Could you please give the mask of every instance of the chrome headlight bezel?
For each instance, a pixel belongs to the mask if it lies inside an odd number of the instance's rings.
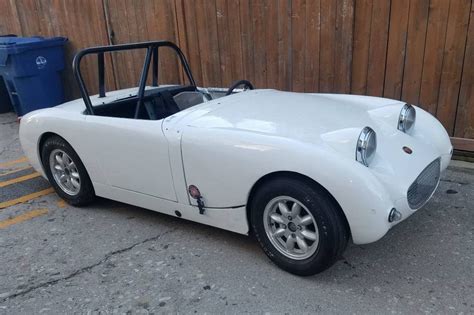
[[[413,128],[415,124],[416,120],[416,112],[415,108],[411,105],[407,103],[402,108],[399,115],[398,124],[397,128],[401,131],[405,133],[406,133],[410,132]]]
[[[356,160],[362,164],[368,167],[372,160],[375,155],[376,149],[377,148],[376,133],[371,127],[366,126],[362,130],[357,141],[356,150]]]

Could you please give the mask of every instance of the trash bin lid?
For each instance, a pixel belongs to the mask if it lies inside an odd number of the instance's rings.
[[[35,36],[33,37],[0,37],[0,54],[14,54],[23,52],[23,51],[52,46],[63,45],[68,39],[64,37],[58,37],[46,38],[39,36]]]

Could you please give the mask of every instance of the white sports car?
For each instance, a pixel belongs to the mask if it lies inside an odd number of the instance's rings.
[[[250,82],[241,80],[228,89],[197,87],[183,53],[174,43],[160,41],[123,45],[89,48],[78,53],[74,60],[74,73],[81,89],[82,98],[52,108],[37,110],[26,115],[21,119],[20,136],[23,149],[34,168],[47,178],[60,196],[74,206],[83,206],[99,196],[243,234],[253,233],[267,255],[281,268],[298,275],[311,275],[329,268],[343,252],[350,238],[358,245],[376,241],[385,235],[390,228],[407,218],[428,201],[438,185],[441,173],[447,166],[453,153],[450,139],[442,125],[431,115],[418,107],[396,100],[365,96],[284,92],[270,89],[254,89]],[[135,88],[106,92],[104,88],[104,53],[134,49],[147,50],[139,86]],[[178,55],[189,85],[158,85],[158,49],[170,49]],[[81,58],[90,54],[98,56],[99,95],[89,96],[80,71]],[[152,68],[152,84],[147,86],[148,68]]]

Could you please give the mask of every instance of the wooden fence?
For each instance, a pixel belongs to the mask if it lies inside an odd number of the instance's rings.
[[[474,150],[474,126],[474,0],[216,0],[0,0],[0,33],[13,33],[21,35],[67,36],[70,40],[67,49],[68,64],[77,49],[90,46],[163,39],[172,40],[182,48],[188,59],[198,84],[204,86],[227,86],[236,79],[250,79],[258,88],[267,87],[297,91],[365,94],[400,99],[420,106],[437,116],[446,128],[458,149]],[[143,58],[138,54],[130,54],[129,58],[125,55],[107,59],[107,87],[112,89],[135,85]],[[179,68],[173,59],[164,59],[161,65],[160,76],[172,81],[180,78]],[[87,83],[94,90],[97,85],[95,61],[91,60],[84,71]],[[65,73],[66,93],[69,98],[78,97],[78,92],[69,67]]]

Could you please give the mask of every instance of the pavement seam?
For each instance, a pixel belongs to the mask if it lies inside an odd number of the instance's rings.
[[[130,250],[138,246],[160,239],[161,237],[171,233],[177,230],[177,228],[174,228],[150,238],[144,240],[133,244],[127,247],[122,249],[116,250],[107,254],[99,261],[95,263],[88,266],[83,267],[73,272],[66,276],[35,285],[0,299],[0,304],[14,298],[25,295],[31,292],[44,287],[49,287],[63,281],[68,280],[91,270],[105,263],[112,257],[116,255],[121,254]]]

